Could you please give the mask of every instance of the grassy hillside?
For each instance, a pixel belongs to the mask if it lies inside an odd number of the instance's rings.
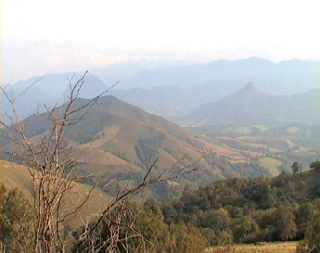
[[[274,176],[277,176],[279,174],[279,170],[282,163],[281,161],[274,158],[268,157],[264,157],[259,160],[262,166],[269,169],[270,173]]]
[[[27,168],[16,164],[1,160],[0,161],[0,176],[1,182],[8,190],[17,189],[23,193],[30,202],[32,201],[32,183],[30,175]],[[86,219],[94,218],[94,214],[98,213],[102,210],[107,206],[111,199],[108,195],[97,188],[98,189],[94,189],[89,200],[80,210],[78,214],[72,217],[68,220],[67,225],[73,228],[78,227],[83,224],[82,222],[88,220]],[[66,196],[64,205],[66,214],[75,208],[80,203],[85,199],[91,188],[91,186],[83,184],[75,184],[72,190],[70,190]]]
[[[282,127],[272,127],[264,125],[257,125],[231,126],[218,128],[212,127],[203,127],[186,129],[160,117],[147,113],[136,107],[123,102],[111,96],[102,98],[94,105],[86,116],[74,127],[66,128],[66,138],[69,138],[74,145],[74,154],[80,163],[77,169],[77,173],[82,174],[92,173],[95,177],[83,182],[92,185],[97,184],[104,190],[111,194],[117,185],[133,185],[141,181],[148,168],[158,158],[153,175],[176,172],[180,169],[196,162],[197,171],[182,178],[178,178],[167,184],[158,185],[146,192],[146,197],[156,196],[160,199],[166,199],[182,190],[187,183],[196,186],[206,184],[216,180],[232,177],[244,177],[275,176],[284,171],[291,171],[292,161],[298,161],[306,170],[308,165],[318,157],[318,127],[299,124],[292,124]],[[27,135],[32,139],[45,135],[50,127],[50,122],[44,117],[31,116],[25,122]],[[76,106],[81,106],[89,100],[80,99]],[[115,184],[109,184],[113,179]]]
[[[214,180],[229,177],[252,176],[271,176],[269,168],[265,168],[258,163],[252,164],[247,154],[238,149],[230,147],[207,136],[197,135],[188,130],[160,117],[145,112],[138,108],[123,102],[111,96],[107,96],[100,99],[77,125],[66,129],[65,137],[70,139],[76,149],[74,154],[80,163],[77,172],[85,174],[89,172],[96,176],[93,180],[84,182],[91,184],[97,184],[110,193],[112,187],[108,182],[113,179],[122,184],[134,184],[141,180],[149,167],[158,158],[154,171],[155,175],[166,173],[176,173],[182,168],[196,163],[197,171],[183,178],[176,179],[168,184],[157,186],[157,196],[162,193],[161,199],[169,197],[168,192],[176,192],[182,190],[185,184],[199,185],[208,183]],[[31,116],[24,121],[27,135],[32,139],[36,139],[46,134],[50,128],[50,122],[44,117]],[[80,99],[75,107],[80,107],[89,100]]]

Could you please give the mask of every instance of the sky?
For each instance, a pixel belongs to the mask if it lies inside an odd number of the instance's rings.
[[[240,59],[254,56],[276,61],[286,60],[296,58],[308,60],[320,60],[320,35],[319,31],[320,17],[319,13],[320,1],[314,0],[210,0],[94,0],[1,0],[1,83],[8,83],[51,72],[67,72],[89,70],[109,64],[132,60],[147,59],[151,60],[166,59],[205,62],[221,59]]]

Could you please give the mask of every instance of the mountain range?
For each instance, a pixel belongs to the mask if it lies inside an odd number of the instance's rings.
[[[15,101],[15,108],[20,119],[22,119],[40,110],[41,111],[45,110],[44,105],[51,107],[55,105],[62,105],[65,101],[65,95],[69,93],[70,85],[78,81],[84,74],[70,73],[65,73],[61,74],[48,74],[41,76],[36,76],[22,81],[18,81],[17,83],[4,87],[6,94],[10,99]],[[107,89],[106,85],[97,77],[89,74],[85,78],[85,82],[81,90],[80,96],[86,98],[92,98],[101,92]],[[12,115],[12,106],[6,97],[2,93],[1,95],[3,99],[1,101],[4,114]]]
[[[277,63],[258,58],[250,58],[234,61],[220,60],[203,64],[182,62],[151,62],[145,61],[116,64],[93,70],[91,74],[87,76],[84,91],[81,95],[85,98],[89,98],[119,81],[119,84],[109,93],[148,112],[153,113],[177,122],[192,111],[205,104],[215,102],[237,91],[250,80],[259,89],[270,95],[279,95],[286,96],[306,92],[313,89],[319,88],[319,79],[318,74],[320,66],[320,62],[310,62],[299,60],[284,61]],[[41,77],[35,77],[10,85],[7,89],[8,93],[15,95],[19,94],[33,83],[38,82],[17,100],[17,108],[22,119],[35,111],[38,105],[45,103],[51,105],[63,103],[63,94],[67,88],[70,78],[74,81],[82,74],[64,73],[62,74],[48,74]],[[2,105],[5,111],[9,111],[10,106],[3,98]]]
[[[125,101],[138,106],[149,112],[160,115],[176,122],[191,111],[206,103],[214,102],[238,90],[246,83],[250,81],[258,88],[270,95],[293,95],[314,89],[319,88],[319,78],[318,74],[320,67],[320,62],[310,62],[299,60],[293,60],[276,63],[264,59],[256,58],[247,59],[232,61],[222,60],[211,62],[204,64],[187,64],[179,66],[152,69],[117,77],[120,82],[118,89],[111,91],[112,95],[116,96]]]
[[[238,86],[249,81],[256,83],[258,87],[271,94],[290,95],[308,90],[317,87],[319,80],[318,73],[320,66],[320,62],[310,62],[296,59],[279,62],[272,62],[268,60],[255,57],[237,60],[221,60],[200,64],[201,63],[184,64],[173,66],[154,67],[146,68],[142,71],[127,73],[120,75],[118,74],[114,80],[110,81],[105,78],[101,78],[108,86],[115,81],[121,80],[121,86],[126,89],[131,88],[143,88],[148,89],[158,87],[164,87],[173,86],[185,88],[192,88],[209,82],[226,81]],[[93,73],[102,76],[101,72],[93,71]],[[109,72],[109,78],[113,74]]]

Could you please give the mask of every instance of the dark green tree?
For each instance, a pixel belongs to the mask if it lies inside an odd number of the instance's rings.
[[[237,242],[250,242],[252,237],[252,234],[256,233],[259,229],[259,227],[255,220],[250,216],[243,216],[245,217],[241,217],[234,227],[233,230],[234,237]]]
[[[310,253],[316,253],[320,252],[320,212],[319,210],[315,212],[314,213],[312,217],[309,221],[309,222],[305,238],[300,244],[298,248],[297,252]]]
[[[190,225],[186,225],[182,224],[183,225],[169,225],[169,231],[168,229],[169,238],[164,245],[161,250],[156,252],[171,253],[187,253],[204,252],[206,244],[206,240],[198,228]]]
[[[298,230],[297,235],[297,239],[299,240],[303,239],[307,229],[309,221],[313,214],[314,208],[313,204],[309,202],[300,205],[295,215],[296,215],[296,222]]]
[[[294,174],[295,174],[301,171],[302,166],[301,165],[301,164],[296,161],[294,161],[291,167],[293,175]]]
[[[33,245],[34,233],[32,223],[32,212],[31,206],[21,193],[17,189],[8,191],[2,184],[0,188],[0,241],[8,252],[27,252],[26,249],[30,249]]]
[[[291,240],[295,238],[297,233],[297,229],[295,221],[295,217],[291,209],[288,207],[280,206],[275,213],[276,229],[276,239],[283,241]]]
[[[316,161],[311,163],[310,166],[311,169],[320,170],[320,161],[318,160]]]
[[[211,228],[215,230],[225,230],[229,228],[230,224],[231,221],[227,210],[222,208],[217,210],[212,209],[204,213],[204,214],[200,221],[200,226],[203,227],[207,227]]]

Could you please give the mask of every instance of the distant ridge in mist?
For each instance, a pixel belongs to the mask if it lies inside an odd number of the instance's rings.
[[[281,125],[295,122],[313,124],[319,124],[320,120],[320,116],[318,113],[320,109],[320,104],[317,102],[320,98],[320,89],[312,90],[308,92],[292,96],[272,96],[264,94],[261,90],[251,83],[248,83],[240,90],[215,102],[205,104],[185,116],[181,121],[183,125],[192,126],[202,126],[213,125],[217,126],[261,124],[272,126]]]
[[[253,57],[248,59],[234,60],[219,60],[203,64],[171,61],[147,61],[129,62],[110,65],[91,71],[94,73],[87,77],[87,90],[84,90],[84,97],[92,96],[105,87],[109,87],[116,82],[120,81],[116,88],[109,93],[147,111],[177,122],[185,115],[207,103],[212,103],[240,89],[243,84],[251,81],[259,89],[270,95],[282,95],[287,96],[309,91],[318,88],[320,83],[319,76],[320,62],[310,62],[297,59],[275,63],[265,59]],[[72,73],[44,75],[39,84],[29,91],[25,99],[21,98],[19,107],[23,118],[36,110],[37,104],[62,104],[62,94]],[[19,82],[10,86],[16,94],[38,76],[28,80]],[[9,107],[5,103],[2,108]]]

